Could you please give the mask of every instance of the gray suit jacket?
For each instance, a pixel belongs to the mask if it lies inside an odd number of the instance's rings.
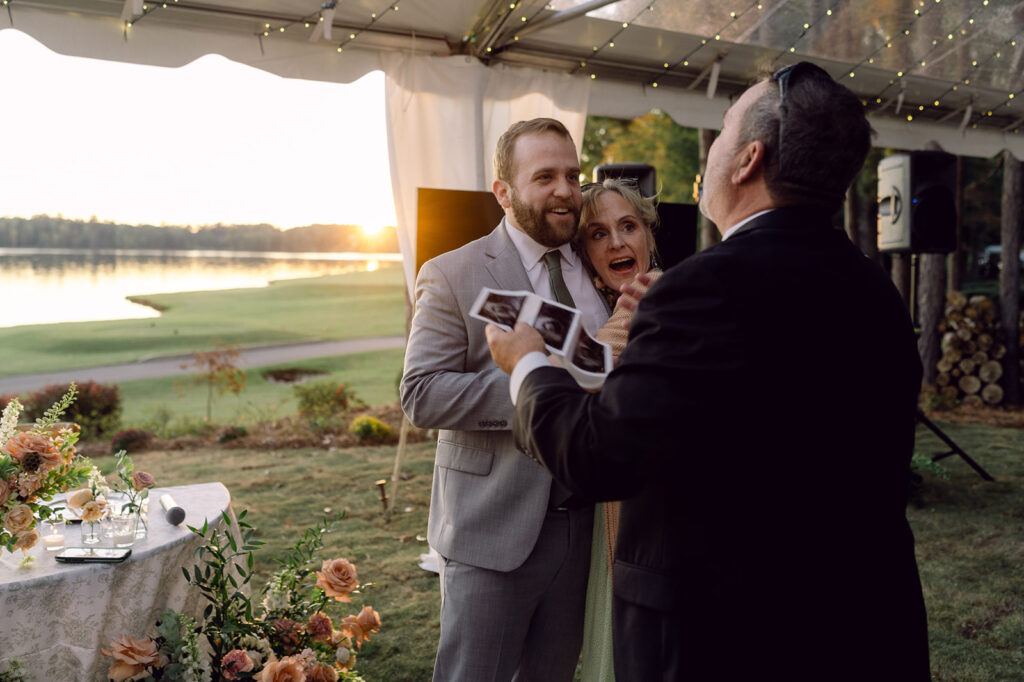
[[[442,556],[467,564],[497,571],[511,571],[524,563],[535,545],[547,509],[551,483],[550,473],[518,450],[511,434],[513,407],[509,393],[509,377],[493,363],[484,334],[485,324],[467,315],[482,287],[533,291],[519,255],[501,223],[491,234],[424,263],[417,277],[414,314],[405,359],[405,367],[400,391],[403,409],[415,427],[439,429],[428,528],[428,541]]]

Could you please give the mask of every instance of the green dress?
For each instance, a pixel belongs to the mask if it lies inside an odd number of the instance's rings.
[[[611,577],[609,569],[605,517],[605,504],[595,504],[594,528],[591,553],[591,560],[587,592],[582,655],[581,660],[582,682],[614,682],[612,630],[612,596]]]

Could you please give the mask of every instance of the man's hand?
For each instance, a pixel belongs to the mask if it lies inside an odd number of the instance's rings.
[[[625,284],[621,287],[621,296],[618,303],[631,312],[635,313],[640,300],[647,291],[653,282],[652,278],[646,273],[636,275],[633,281]],[[630,320],[626,320],[624,327],[628,329]]]
[[[545,352],[545,347],[542,337],[533,327],[525,323],[518,322],[512,332],[505,331],[493,324],[488,324],[485,329],[485,333],[493,360],[506,373],[511,374],[519,360],[528,353],[534,351]]]

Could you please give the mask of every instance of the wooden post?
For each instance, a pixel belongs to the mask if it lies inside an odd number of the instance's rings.
[[[908,310],[913,310],[911,294],[911,272],[910,265],[912,254],[908,253],[891,253],[892,263],[891,274],[892,280],[901,296]]]
[[[1003,359],[1004,395],[1005,404],[1015,406],[1021,405],[1020,368],[1019,364],[1020,330],[1020,262],[1018,254],[1021,248],[1022,214],[1024,210],[1022,163],[1007,149],[1004,153],[1004,169],[1001,214],[1001,241],[1000,304],[1002,325],[1005,335],[1006,354]]]
[[[923,376],[924,383],[934,386],[937,373],[936,367],[940,356],[940,340],[938,324],[944,312],[946,288],[946,256],[942,254],[920,254],[919,259],[919,285],[917,289],[917,307],[920,325],[920,335],[918,339],[918,346],[924,371]]]
[[[966,252],[962,243],[963,203],[963,157],[959,155],[956,158],[956,189],[954,194],[956,213],[956,250],[949,257],[949,274],[947,281],[949,291],[958,291],[962,289]]]
[[[715,223],[702,214],[699,214],[700,224],[699,234],[700,238],[700,250],[705,249],[719,242],[721,235]],[[708,151],[717,134],[716,130],[706,129],[699,129],[699,167],[702,178],[706,171],[706,167]]]

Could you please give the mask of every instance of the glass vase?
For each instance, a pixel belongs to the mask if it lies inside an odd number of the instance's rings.
[[[100,540],[100,535],[98,531],[98,523],[94,521],[81,521],[81,541],[83,545],[99,544]]]
[[[134,511],[136,516],[135,535],[136,540],[146,539],[148,532],[148,490],[145,489],[139,492]]]

